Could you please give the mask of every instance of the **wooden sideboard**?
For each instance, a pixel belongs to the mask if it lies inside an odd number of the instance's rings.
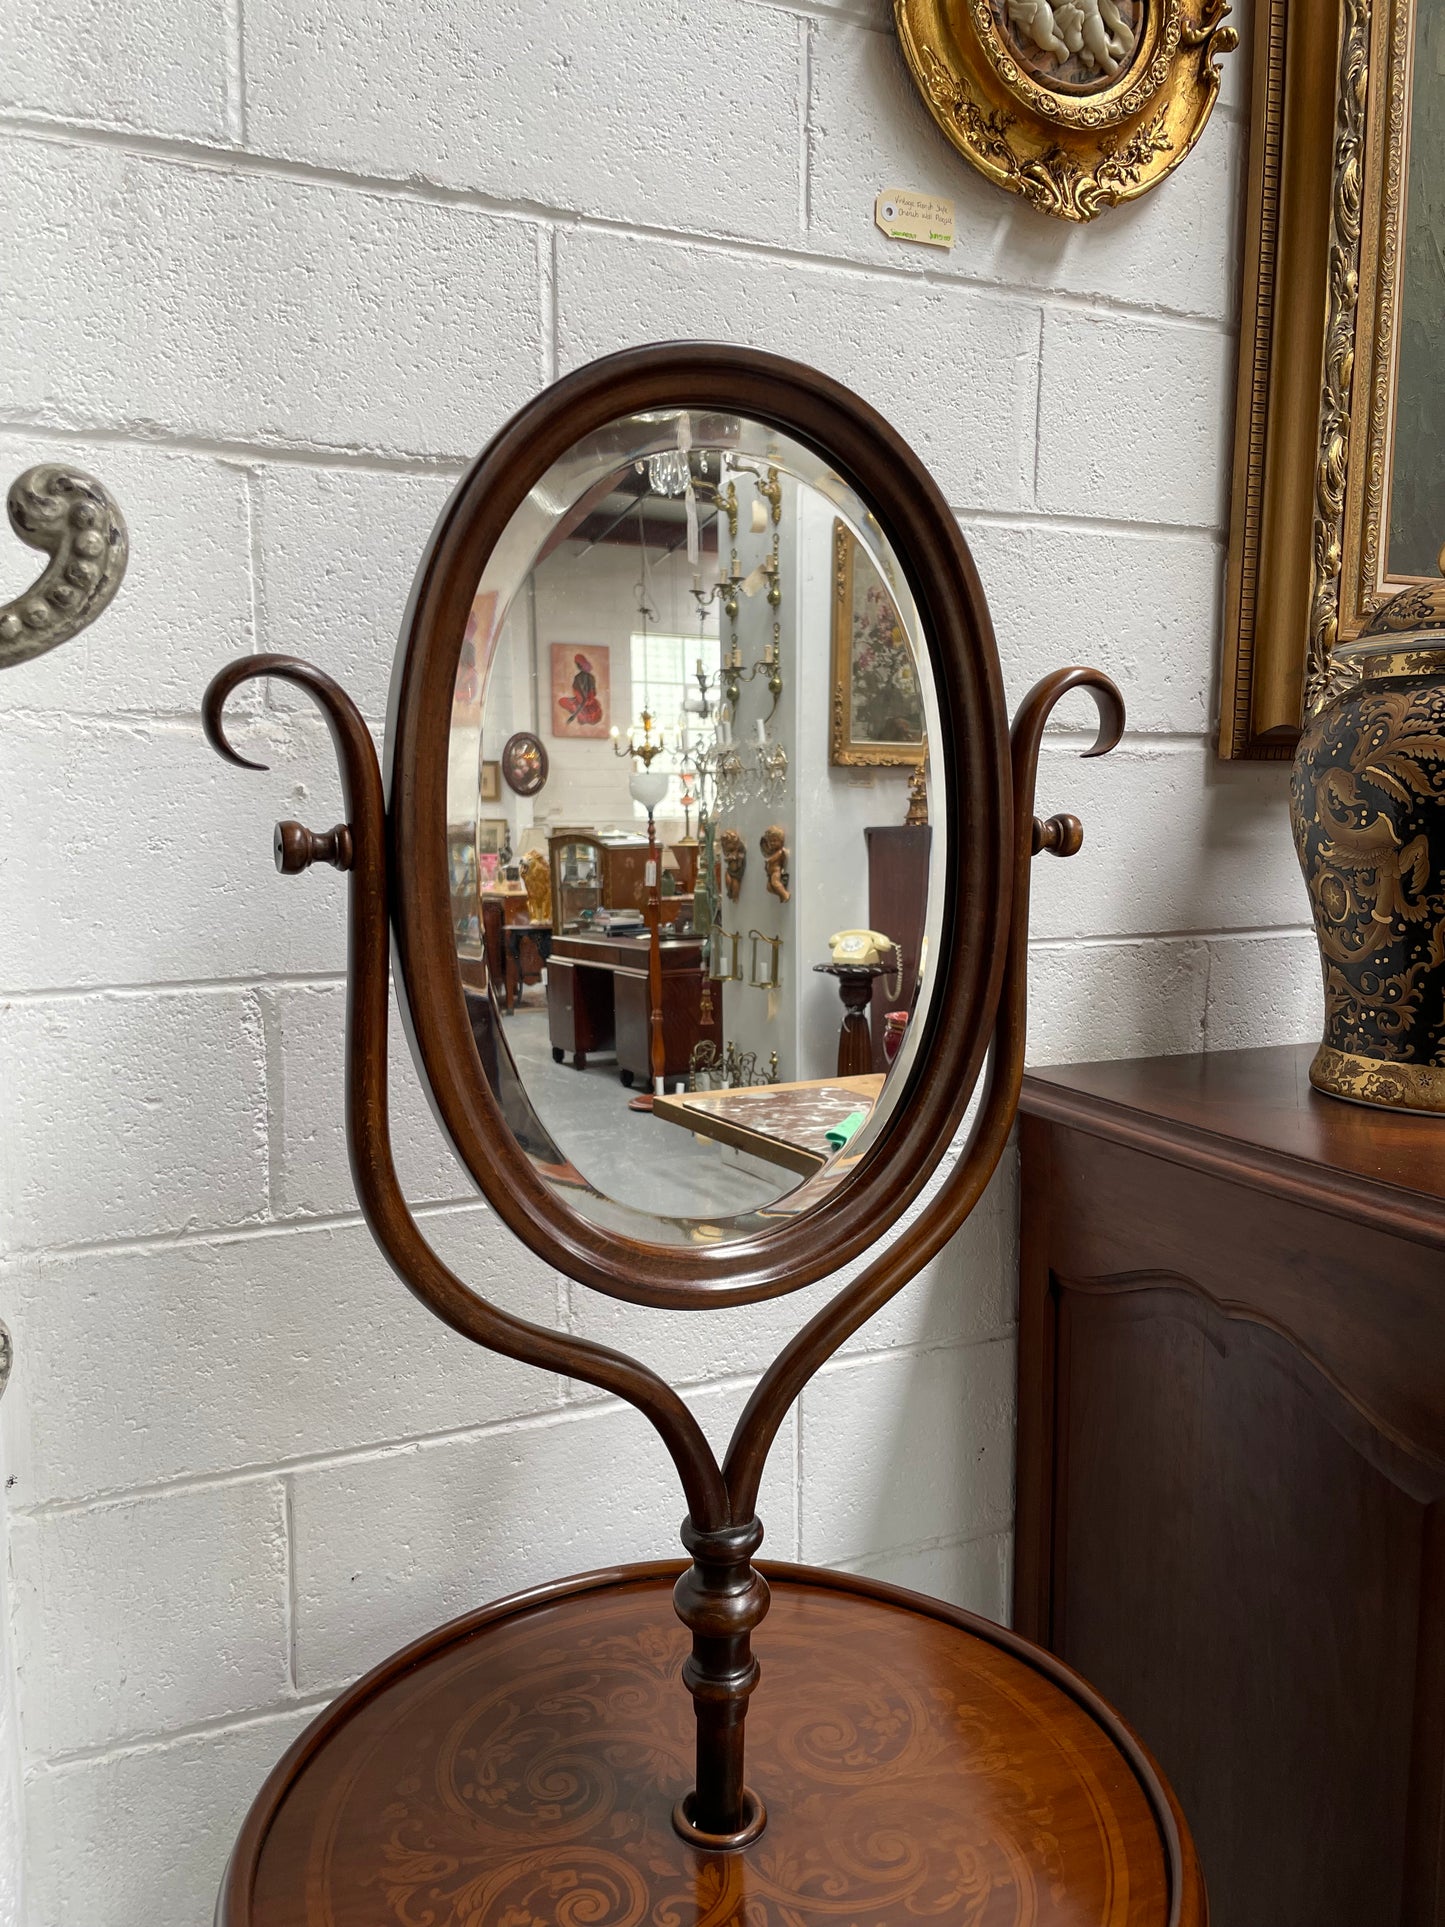
[[[1439,1927],[1445,1920],[1445,1121],[1354,1108],[1309,1089],[1309,1046],[1068,1067],[1026,1077],[1021,1105],[1022,1235],[1015,1625],[1073,1665],[1130,1719],[1170,1778],[1196,1836],[1216,1927]]]

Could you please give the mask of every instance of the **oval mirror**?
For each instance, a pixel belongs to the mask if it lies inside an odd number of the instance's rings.
[[[844,389],[794,365],[735,349],[639,350],[572,375],[523,412],[481,458],[447,505],[417,579],[398,662],[389,739],[399,972],[412,1043],[441,1117],[478,1182],[512,1225],[585,1283],[659,1303],[691,1291],[733,1300],[802,1284],[847,1259],[904,1207],[948,1144],[977,1074],[993,1009],[1006,924],[1006,739],[992,632],[961,536],[930,479],[889,428]],[[536,787],[501,781],[501,758],[521,740],[538,746]]]

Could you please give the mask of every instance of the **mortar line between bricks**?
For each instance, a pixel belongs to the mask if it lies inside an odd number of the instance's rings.
[[[889,1558],[912,1553],[946,1550],[969,1545],[982,1544],[1008,1536],[1010,1527],[984,1526],[975,1531],[943,1534],[920,1540],[911,1540],[902,1545],[876,1548],[856,1557],[832,1562],[832,1569],[842,1571],[856,1571],[859,1567],[879,1558]]]
[[[249,471],[253,465],[285,466],[455,481],[464,473],[474,456],[404,456],[299,443],[274,444],[182,433],[157,425],[59,425],[0,408],[0,438],[47,440],[71,446],[86,443],[209,459]],[[966,525],[1186,540],[1224,541],[1228,531],[1223,523],[1158,522],[1142,519],[1117,519],[1022,505],[1008,508],[952,503],[949,512]],[[105,715],[148,717],[153,715],[198,717],[198,711],[106,711]]]
[[[237,147],[244,147],[246,139],[244,0],[225,0],[224,12],[227,41],[225,113],[227,132]]]
[[[285,1573],[285,1629],[288,1681],[292,1693],[298,1692],[297,1642],[299,1609],[293,1479],[288,1474],[280,1480],[282,1491]]]
[[[0,114],[0,132],[47,145],[100,148],[223,174],[227,178],[276,178],[298,185],[323,186],[416,204],[460,209],[504,220],[531,223],[545,221],[576,230],[770,260],[862,279],[898,281],[1019,305],[1047,300],[1055,308],[1089,315],[1123,317],[1164,325],[1191,327],[1234,341],[1238,326],[1234,317],[1128,302],[1102,293],[1023,285],[883,261],[862,262],[842,254],[801,249],[745,236],[717,235],[589,213],[561,206],[398,177],[350,172],[342,168],[177,137],[162,137],[38,116]]]
[[[813,42],[817,24],[810,15],[800,14],[799,23],[799,230],[806,237],[812,233],[812,109],[813,93]]]
[[[29,1505],[11,1502],[10,1516],[34,1523],[168,1497],[286,1480],[292,1475],[384,1462],[402,1454],[442,1445],[473,1446],[494,1439],[554,1430],[633,1410],[626,1402],[609,1394],[596,1395],[468,1426],[448,1428],[216,1471],[180,1475],[72,1498],[44,1500]],[[966,1352],[1014,1339],[1013,1323],[971,1337],[839,1355],[825,1364],[819,1376],[893,1360],[906,1361],[951,1352]],[[673,1380],[678,1393],[699,1396],[749,1392],[757,1383],[765,1367],[710,1378]]]
[[[1288,937],[1314,937],[1313,926],[1289,923],[1276,925],[1121,932],[1117,934],[1030,938],[1029,951],[1073,951],[1083,948],[1109,948],[1124,944],[1213,943],[1227,941],[1265,941]]]
[[[139,712],[124,722],[112,715],[28,708],[0,712],[0,731],[8,724],[36,728],[74,725],[92,729],[96,734],[123,733],[144,726],[200,733],[200,716],[181,713]],[[290,740],[293,733],[319,744],[325,739],[325,722],[318,716],[302,710],[280,710],[257,716],[241,716],[232,735],[240,742],[285,753],[296,747]],[[1130,748],[1171,750],[1209,748],[1212,736],[1201,730],[1149,730],[1126,727],[1120,743]],[[1070,727],[1049,729],[1045,736],[1051,745],[1072,748],[1076,742],[1086,748],[1093,740],[1093,733]],[[286,771],[262,771],[284,778]],[[1287,778],[1288,765],[1276,765]],[[1256,764],[1247,768],[1270,767]]]
[[[181,1727],[138,1734],[92,1746],[27,1759],[24,1777],[27,1784],[53,1773],[61,1774],[78,1768],[158,1751],[170,1746],[217,1734],[246,1730],[287,1719],[299,1713],[317,1713],[329,1705],[342,1688],[331,1688],[243,1713],[221,1715]]]
[[[317,1230],[355,1229],[366,1224],[360,1210],[260,1220],[201,1229],[141,1233],[82,1241],[67,1245],[13,1246],[0,1253],[0,1277],[23,1261],[33,1263],[36,1259],[63,1262],[97,1256],[156,1255],[171,1251],[247,1242]],[[452,1197],[411,1205],[417,1219],[467,1212],[486,1217],[491,1211],[480,1194],[459,1193]]]
[[[23,1006],[107,997],[139,998],[171,994],[232,994],[252,989],[301,991],[345,988],[345,973],[320,973],[306,976],[291,975],[145,981],[74,986],[46,986],[0,991],[0,1005]],[[1055,938],[1030,938],[1031,949],[1078,945],[1104,946],[1151,941],[1259,939],[1309,934],[1312,927],[1301,921],[1286,921],[1278,924],[1091,931]],[[160,1246],[182,1241],[211,1242],[216,1235],[229,1236],[248,1229],[285,1230],[301,1225],[357,1222],[358,1213],[323,1214],[277,1217],[263,1227],[226,1227],[215,1231],[135,1234],[130,1239],[100,1240],[61,1248],[69,1254],[94,1249],[114,1250],[124,1244]],[[1085,736],[1060,732],[1046,734],[1044,748],[1070,758],[1092,740]],[[458,1202],[478,1202],[465,1192],[452,1197],[425,1201],[413,1207],[419,1211],[446,1209]],[[1172,753],[1200,745],[1202,739],[1183,739],[1182,744],[1160,744],[1147,738],[1125,739],[1143,747],[1169,748]]]
[[[844,5],[829,5],[826,0],[766,0],[767,10],[775,13],[790,14],[808,22],[857,28],[891,38],[891,23],[864,8],[851,8]]]
[[[303,975],[289,973],[272,976],[257,974],[234,978],[181,979],[38,987],[13,990],[0,989],[0,1002],[19,1005],[100,996],[136,997],[160,993],[231,992],[253,989],[300,989],[343,988],[348,980],[344,972]]]

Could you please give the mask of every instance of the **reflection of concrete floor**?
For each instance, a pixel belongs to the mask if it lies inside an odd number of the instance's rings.
[[[775,1178],[758,1176],[729,1162],[724,1146],[699,1139],[683,1129],[627,1108],[631,1092],[622,1087],[614,1058],[591,1059],[583,1072],[552,1060],[545,1006],[534,989],[527,1003],[503,1019],[504,1033],[535,1109],[562,1152],[598,1190],[620,1202],[661,1216],[724,1217],[769,1205],[800,1181],[780,1167]]]

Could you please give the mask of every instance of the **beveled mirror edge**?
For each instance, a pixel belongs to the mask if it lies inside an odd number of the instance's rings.
[[[416,1063],[436,1115],[466,1167],[505,1223],[548,1262],[583,1285],[642,1303],[695,1306],[750,1302],[814,1282],[861,1252],[908,1207],[953,1141],[978,1077],[998,996],[1008,922],[1011,808],[1001,674],[983,593],[958,524],[918,458],[874,410],[829,378],[761,351],[686,342],[633,349],[577,370],[523,407],[479,456],[444,507],[419,567],[401,633],[387,728],[388,827],[394,878],[393,939],[398,998]],[[713,1247],[655,1244],[591,1226],[543,1184],[511,1138],[477,1062],[460,984],[445,862],[445,766],[456,651],[481,567],[525,493],[578,436],[626,413],[664,406],[731,408],[790,435],[831,462],[878,517],[908,574],[938,681],[943,760],[956,787],[958,882],[945,906],[942,948],[952,961],[931,1006],[915,1078],[871,1151],[835,1194],[806,1217],[755,1236]]]

